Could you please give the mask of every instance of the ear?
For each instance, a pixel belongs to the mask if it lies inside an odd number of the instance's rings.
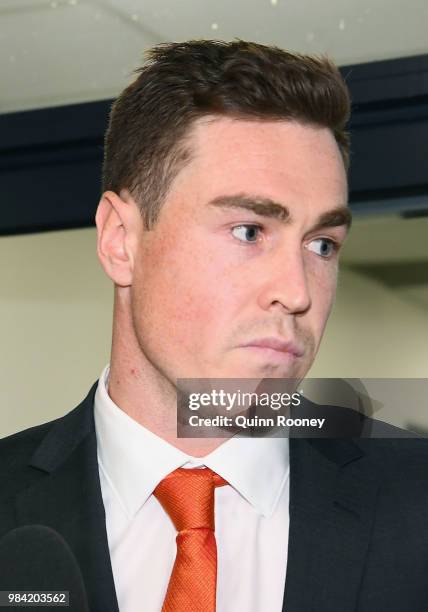
[[[106,191],[100,199],[95,218],[97,229],[97,253],[100,261],[106,273],[116,285],[123,287],[132,285],[134,265],[138,243],[138,237],[142,227],[142,221],[140,213],[133,199],[129,197],[126,201],[112,191]]]

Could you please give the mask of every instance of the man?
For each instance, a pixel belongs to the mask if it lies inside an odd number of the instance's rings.
[[[339,252],[352,219],[347,204],[348,139],[345,128],[349,113],[349,95],[339,72],[328,60],[290,54],[280,49],[237,40],[231,43],[210,41],[164,44],[152,49],[136,80],[124,90],[113,106],[106,138],[102,195],[96,215],[99,260],[115,287],[111,360],[83,403],[63,418],[7,438],[0,445],[2,492],[2,534],[25,524],[44,524],[58,531],[69,544],[81,568],[92,612],[208,611],[367,612],[378,610],[425,610],[428,593],[427,445],[421,440],[300,440],[281,438],[177,438],[176,430],[177,380],[185,378],[303,378],[315,358],[335,296]],[[202,518],[201,504],[209,507],[210,520]]]

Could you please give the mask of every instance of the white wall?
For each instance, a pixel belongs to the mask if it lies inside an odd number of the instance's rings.
[[[108,360],[111,340],[111,315],[113,290],[97,259],[95,245],[95,229],[82,229],[0,238],[0,258],[2,262],[0,276],[0,326],[2,345],[0,356],[0,436],[65,414],[84,397]]]
[[[339,278],[337,297],[317,359],[309,375],[322,377],[395,378],[407,378],[428,377],[428,312],[414,304],[402,300],[393,291],[366,277],[346,269],[342,269]]]
[[[95,228],[0,238],[0,328],[2,343],[0,355],[0,437],[59,416],[73,408],[85,395],[108,361],[111,341],[111,317],[113,290],[97,259],[95,245]],[[331,377],[427,377],[428,351],[427,334],[428,312],[402,300],[380,285],[350,271],[343,270],[340,277],[338,296],[317,361],[310,372],[310,376]],[[428,425],[428,418],[417,405],[414,410],[417,421]]]
[[[421,307],[403,300],[391,290],[376,282],[345,268],[340,275],[336,303],[328,323],[320,350],[308,377],[360,379],[371,399],[369,403],[374,411],[374,417],[399,427],[414,429],[414,425],[428,431],[428,312]],[[360,382],[350,381],[355,390],[361,389]],[[322,404],[321,395],[312,399]],[[387,383],[379,380],[384,378],[393,379]],[[411,381],[416,378],[425,380]]]

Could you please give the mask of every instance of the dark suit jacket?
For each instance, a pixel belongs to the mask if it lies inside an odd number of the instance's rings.
[[[425,612],[428,608],[428,441],[421,439],[290,439],[290,521],[287,576],[283,612]],[[91,612],[118,612],[105,526],[105,516],[99,481],[93,411],[95,383],[85,400],[67,416],[0,440],[0,537],[13,528],[28,524],[47,525],[59,532],[69,544],[79,562],[86,585]],[[235,570],[239,574],[239,558]]]

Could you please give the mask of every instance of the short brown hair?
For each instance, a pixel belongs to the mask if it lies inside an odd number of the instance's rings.
[[[147,62],[135,71],[139,75],[119,96],[112,105],[108,127],[105,138],[102,189],[119,193],[121,189],[127,188],[139,206],[145,225],[149,229],[156,223],[162,204],[175,177],[192,156],[186,138],[194,121],[206,115],[222,115],[238,119],[265,120],[292,120],[329,128],[334,134],[347,169],[349,162],[349,137],[345,129],[350,112],[350,101],[347,87],[337,67],[325,56],[318,57],[291,53],[279,48],[236,39],[232,42],[212,40],[193,40],[185,42],[159,44],[146,52]]]

